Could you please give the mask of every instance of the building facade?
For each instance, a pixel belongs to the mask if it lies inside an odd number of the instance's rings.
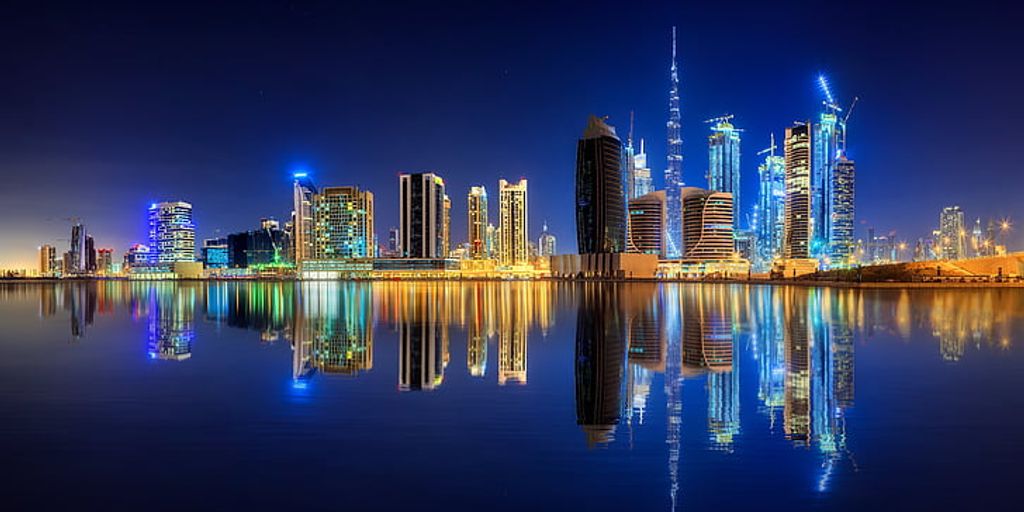
[[[684,187],[682,191],[683,213],[683,226],[682,235],[684,260],[721,260],[732,259],[734,252],[734,211],[732,195],[724,192],[719,192],[692,187]]]
[[[151,263],[195,262],[195,227],[193,221],[192,204],[182,201],[154,203],[149,210],[149,255]]]
[[[85,242],[87,235],[85,226],[79,222],[72,226],[68,261],[68,265],[65,265],[65,272],[71,274],[80,274],[86,272],[86,249]]]
[[[665,239],[669,258],[678,258],[681,254],[681,209],[681,189],[683,185],[682,172],[683,163],[681,125],[681,112],[678,70],[676,58],[676,29],[672,27],[672,57],[670,71],[669,114],[667,125],[667,165],[665,173],[665,180],[666,200],[668,209]]]
[[[785,171],[784,236],[783,255],[789,259],[805,259],[811,257],[810,245],[814,228],[811,212],[811,159],[812,139],[810,122],[795,125],[786,129],[784,144]]]
[[[626,205],[621,166],[621,143],[613,128],[595,116],[591,116],[582,138],[578,141],[577,150],[575,184],[577,239],[578,250],[580,254],[625,252],[627,229]]]
[[[940,216],[940,227],[939,232],[940,238],[941,258],[950,260],[961,259],[966,257],[964,216],[963,212],[959,206],[951,206],[943,209]]]
[[[528,208],[527,179],[520,179],[518,183],[510,183],[502,178],[499,182],[500,202],[500,212],[501,248],[499,262],[507,266],[528,264],[529,260],[528,237]]]
[[[829,258],[831,267],[848,267],[854,263],[856,242],[855,237],[855,162],[841,154],[836,161],[831,177],[829,215],[828,221],[829,227]]]
[[[715,120],[711,128],[712,134],[708,137],[709,157],[709,166],[707,178],[708,186],[710,190],[732,194],[736,213],[742,211],[740,199],[740,145],[741,141],[740,132],[729,121],[732,116],[725,116]],[[739,215],[734,215],[734,229],[739,230]]]
[[[56,247],[49,245],[42,245],[39,249],[39,275],[45,277],[50,277],[58,275],[60,271],[59,265],[57,259]]]
[[[775,141],[773,135],[768,154],[758,168],[759,185],[758,190],[758,204],[755,213],[756,254],[755,261],[757,269],[764,272],[770,268],[773,261],[783,256],[783,239],[785,220],[785,158],[775,154]]]
[[[431,173],[400,174],[400,226],[401,256],[408,258],[442,258],[447,256],[444,246],[445,183],[439,175]]]
[[[360,190],[357,186],[339,186],[337,187],[324,187],[314,198],[314,229],[313,258],[319,260],[362,258],[374,258],[374,197],[371,191]]]
[[[314,203],[317,190],[306,172],[294,173],[293,196],[293,211],[291,244],[292,260],[299,268],[304,261],[314,258]]]
[[[664,237],[667,211],[666,194],[664,190],[651,192],[630,200],[628,210],[629,228],[628,253],[654,254],[663,260],[667,255]]]
[[[486,188],[482,186],[472,186],[467,197],[467,216],[468,240],[470,251],[470,258],[475,259],[488,259],[487,246],[488,206],[488,200]]]
[[[538,239],[538,246],[539,256],[543,257],[554,256],[557,252],[557,239],[548,229],[547,223],[545,222],[542,228],[542,232]]]

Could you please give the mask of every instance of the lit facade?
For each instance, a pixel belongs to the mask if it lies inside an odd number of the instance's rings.
[[[499,181],[500,203],[500,213],[501,249],[499,259],[500,263],[507,266],[528,264],[529,260],[528,237],[528,214],[527,207],[528,203],[527,184],[527,179],[520,179],[518,183],[510,183],[503,179]]]
[[[449,196],[446,193],[443,198],[442,249],[441,247],[442,257],[449,257],[451,249],[451,201]]]
[[[467,199],[467,214],[468,240],[470,251],[470,258],[475,259],[484,259],[488,258],[487,243],[488,209],[488,200],[486,188],[482,185],[471,187]]]
[[[722,260],[732,258],[734,253],[734,237],[733,222],[734,216],[732,195],[724,192],[718,192],[692,187],[684,187],[682,191],[683,215],[683,225],[682,236],[684,260]]]
[[[149,255],[151,263],[195,262],[195,230],[192,213],[192,204],[182,201],[154,203],[149,210]]]
[[[670,71],[669,116],[667,124],[667,167],[665,173],[666,200],[668,209],[665,240],[669,258],[678,258],[682,253],[680,236],[682,231],[682,221],[681,189],[683,185],[682,173],[683,161],[682,148],[680,99],[678,69],[676,59],[676,31],[674,26],[672,32],[672,57]]]
[[[755,211],[756,255],[755,261],[759,270],[764,271],[771,267],[771,262],[783,256],[783,238],[785,219],[785,158],[775,154],[775,143],[773,135],[768,154],[758,168],[759,181],[758,192],[758,204]]]
[[[651,170],[648,165],[644,139],[640,138],[639,152],[633,156],[632,183],[632,198],[640,197],[653,191]]]
[[[72,227],[68,260],[68,265],[65,265],[65,272],[71,274],[77,274],[84,273],[86,269],[86,251],[85,242],[87,234],[85,226],[79,223],[75,223]]]
[[[305,260],[314,259],[314,228],[315,224],[314,213],[314,203],[317,189],[306,173],[295,173],[294,178],[293,190],[292,251],[292,259],[299,268]]]
[[[810,246],[814,226],[811,216],[811,163],[812,135],[810,123],[801,123],[786,129],[784,144],[785,171],[784,234],[783,254],[786,259],[805,259],[811,257]]]
[[[362,258],[372,258],[374,254],[374,197],[371,191],[361,190],[353,185],[352,186],[326,187],[314,196],[314,235],[313,254],[315,259],[320,260]]]
[[[740,197],[740,145],[741,141],[740,132],[729,121],[731,115],[716,119],[711,129],[712,133],[708,138],[709,156],[709,166],[707,180],[709,189],[718,192],[726,192],[732,194],[734,207],[736,212],[742,212]],[[734,229],[739,230],[739,215],[734,215]]]
[[[538,239],[539,256],[543,257],[554,256],[557,252],[557,239],[548,229],[546,221],[543,225],[542,232]]]
[[[445,205],[445,184],[441,177],[433,173],[400,174],[400,229],[401,256],[409,258],[442,258],[447,256],[444,245]]]
[[[665,191],[654,191],[629,201],[628,215],[629,223],[628,252],[658,255],[662,260],[667,254],[664,238],[667,208]]]
[[[966,258],[966,247],[965,240],[966,236],[964,222],[964,214],[959,206],[951,206],[943,209],[940,216],[940,236],[941,258],[950,260]]]
[[[39,249],[39,272],[40,276],[54,276],[60,273],[60,269],[57,260],[57,256],[56,247],[49,245],[42,245]]]
[[[576,219],[578,252],[582,254],[625,252],[627,231],[626,202],[621,169],[621,142],[615,134],[614,128],[595,116],[591,116],[582,138],[578,141],[576,164]]]
[[[855,162],[844,155],[840,155],[833,170],[831,182],[831,203],[829,209],[829,256],[831,261],[830,266],[837,267],[843,267],[852,265],[856,243],[855,233]]]

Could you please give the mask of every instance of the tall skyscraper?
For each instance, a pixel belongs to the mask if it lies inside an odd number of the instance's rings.
[[[731,258],[735,250],[733,224],[734,212],[731,194],[706,190],[694,187],[686,187],[682,188],[683,218],[682,240],[684,253],[683,258],[689,260],[723,260]]]
[[[682,172],[683,161],[682,148],[680,100],[678,70],[676,56],[676,29],[673,25],[672,32],[672,57],[670,71],[669,116],[667,124],[667,167],[665,173],[665,181],[666,199],[668,207],[666,231],[665,239],[669,258],[679,258],[682,252],[680,239],[681,233],[681,189],[683,185]]]
[[[520,179],[518,183],[512,184],[501,178],[499,182],[500,210],[501,250],[499,260],[502,265],[522,265],[529,263],[528,236],[528,212],[527,179]]]
[[[329,260],[374,257],[373,241],[374,229],[374,197],[372,192],[361,190],[355,186],[342,186],[338,187],[326,187],[314,196],[314,229],[313,260]]]
[[[181,201],[153,203],[149,210],[149,257],[151,263],[191,262],[195,261],[195,227],[193,221],[192,204]]]
[[[86,268],[86,250],[85,243],[87,235],[85,226],[80,223],[77,223],[72,226],[69,254],[69,260],[70,266],[64,270],[68,273],[73,274],[85,273]]]
[[[855,211],[854,207],[855,193],[855,162],[840,154],[834,166],[831,178],[829,216],[828,220],[829,228],[829,247],[830,267],[845,267],[851,265],[856,243],[854,234],[855,226]]]
[[[294,173],[293,196],[293,208],[292,258],[301,271],[302,261],[314,258],[314,199],[318,191],[306,172]]]
[[[642,137],[640,140],[639,152],[633,156],[633,163],[632,198],[643,196],[653,191],[651,171],[647,163],[647,155],[645,149],[645,142]]]
[[[626,202],[621,171],[621,143],[613,128],[595,116],[590,116],[587,127],[577,145],[576,172],[576,217],[578,250],[579,254],[625,252],[627,231]]]
[[[467,213],[468,240],[470,251],[470,258],[475,259],[484,259],[488,257],[486,240],[487,236],[488,214],[488,201],[486,189],[483,185],[471,187],[467,200]]]
[[[445,183],[441,177],[433,173],[400,174],[400,226],[401,256],[408,258],[442,258],[447,257],[444,247],[444,212]]]
[[[557,252],[557,242],[556,238],[548,229],[546,221],[543,225],[542,232],[538,239],[539,256],[554,256]]]
[[[713,191],[730,193],[733,197],[734,210],[737,214],[734,218],[734,231],[740,228],[739,215],[742,211],[740,199],[740,131],[729,122],[733,116],[727,115],[709,121],[714,123],[711,128],[712,134],[708,137],[709,157],[709,166],[707,178],[708,188]]]
[[[664,237],[667,210],[665,191],[655,191],[630,200],[628,209],[629,227],[628,253],[656,254],[663,259],[666,255],[666,249]]]
[[[629,131],[627,135],[627,141],[623,149],[624,153],[623,158],[623,163],[625,167],[624,172],[625,192],[627,201],[635,197],[635,193],[634,189],[635,183],[635,150],[633,144],[634,113],[630,111],[630,120]]]
[[[784,236],[784,258],[802,259],[811,257],[810,244],[814,227],[811,215],[811,129],[811,124],[807,122],[786,128],[784,147],[786,193],[784,207],[785,211]]]
[[[951,206],[943,209],[940,216],[940,237],[941,257],[944,259],[954,260],[966,257],[965,240],[964,214],[959,206]]]
[[[831,109],[820,114],[818,123],[813,125],[813,151],[811,173],[811,223],[814,227],[811,243],[811,257],[822,257],[828,255],[831,225],[830,221],[833,174],[839,150],[840,128],[836,113]]]
[[[85,250],[84,254],[85,264],[85,273],[93,273],[97,270],[96,251],[94,239],[90,234],[85,237]]]
[[[443,200],[443,220],[442,243],[442,257],[446,258],[450,256],[451,246],[451,201],[449,196],[445,193]]]
[[[771,135],[771,146],[767,150],[768,154],[758,168],[759,177],[758,200],[758,205],[756,209],[756,238],[757,246],[755,262],[759,270],[767,270],[775,259],[782,257],[783,241],[785,218],[785,158],[774,153],[776,148],[774,135]]]
[[[39,250],[39,275],[45,277],[53,276],[59,273],[59,270],[56,257],[56,247],[49,245],[42,245]]]

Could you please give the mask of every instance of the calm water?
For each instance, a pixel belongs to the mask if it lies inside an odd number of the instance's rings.
[[[1024,290],[841,290],[731,285],[504,283],[73,283],[50,285],[0,285],[0,447],[3,453],[5,506],[160,509],[261,507],[366,510],[625,510],[937,508],[971,509],[1014,502],[1024,473]]]

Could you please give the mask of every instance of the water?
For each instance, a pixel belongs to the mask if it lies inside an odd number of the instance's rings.
[[[282,508],[372,510],[555,510],[858,509],[868,508],[974,509],[1013,503],[1024,457],[1024,363],[1019,345],[1024,328],[1024,290],[852,290],[704,284],[430,283],[106,283],[0,284],[0,446],[6,471],[2,486],[8,511],[29,506],[155,509]]]

